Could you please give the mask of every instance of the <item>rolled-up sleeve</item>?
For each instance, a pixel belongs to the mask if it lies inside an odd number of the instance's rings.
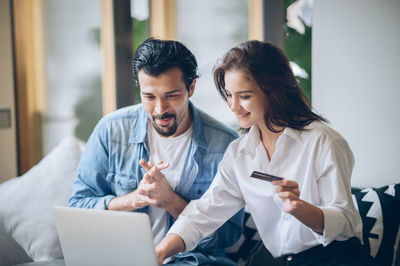
[[[318,186],[320,193],[321,203],[320,207],[324,215],[324,230],[322,235],[313,232],[320,243],[326,246],[334,240],[345,240],[351,237],[355,236],[361,239],[362,229],[362,224],[360,216],[353,202],[351,194],[351,184],[350,179],[354,164],[354,157],[347,143],[344,139],[337,139],[325,145],[320,157]]]
[[[107,134],[106,129],[100,122],[96,127],[89,139],[81,158],[77,171],[77,177],[74,183],[73,182],[72,194],[69,200],[69,205],[72,207],[98,209],[107,209],[110,201],[115,197],[111,192],[111,188],[110,184],[106,179],[108,172],[108,167]]]

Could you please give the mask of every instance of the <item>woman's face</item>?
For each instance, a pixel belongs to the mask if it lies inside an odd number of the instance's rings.
[[[261,128],[265,126],[264,116],[266,112],[268,103],[267,98],[263,91],[242,72],[238,70],[230,70],[226,71],[224,79],[228,105],[237,118],[241,128],[249,128],[253,125],[257,125]]]

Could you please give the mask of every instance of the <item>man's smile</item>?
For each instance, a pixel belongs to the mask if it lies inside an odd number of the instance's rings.
[[[165,113],[161,115],[153,115],[152,117],[154,122],[158,122],[158,123],[161,127],[165,127],[168,126],[171,121],[172,120],[176,118],[176,115],[174,114]]]

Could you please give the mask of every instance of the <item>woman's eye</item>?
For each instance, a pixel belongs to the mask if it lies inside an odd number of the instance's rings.
[[[245,96],[240,96],[241,99],[248,99],[251,97],[248,95],[243,95]]]

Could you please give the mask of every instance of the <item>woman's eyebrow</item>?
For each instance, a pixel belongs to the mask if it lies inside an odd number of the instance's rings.
[[[252,90],[242,90],[244,91],[239,91],[235,93],[237,94],[241,94],[250,93],[254,93],[254,91]],[[227,93],[231,93],[229,90],[225,89],[225,90]]]
[[[250,90],[246,90],[244,91],[240,91],[236,93],[238,94],[250,93],[254,93],[254,91]]]

